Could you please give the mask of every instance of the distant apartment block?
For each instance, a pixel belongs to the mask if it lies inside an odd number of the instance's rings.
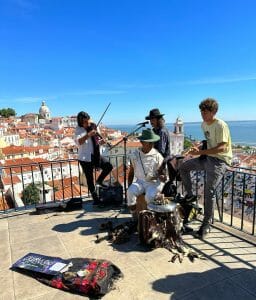
[[[4,135],[0,137],[0,148],[1,148],[11,145],[19,146],[21,144],[20,137],[18,134],[4,134]]]

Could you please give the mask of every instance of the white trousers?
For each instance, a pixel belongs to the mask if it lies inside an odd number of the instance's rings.
[[[157,193],[162,191],[164,184],[163,182],[158,181],[154,182],[150,181],[150,182],[138,179],[137,181],[132,183],[129,187],[127,191],[127,204],[128,206],[135,205],[136,203],[137,197],[142,194],[145,193],[145,199],[148,204],[154,200]]]

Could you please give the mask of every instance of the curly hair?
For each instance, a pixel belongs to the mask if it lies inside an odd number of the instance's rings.
[[[215,112],[215,114],[218,110],[218,103],[215,99],[211,98],[207,98],[203,100],[199,105],[199,109],[203,111],[206,110],[210,111],[211,112]]]

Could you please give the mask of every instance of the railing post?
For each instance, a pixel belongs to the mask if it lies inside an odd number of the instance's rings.
[[[43,167],[41,163],[37,163],[39,164],[39,168],[40,170],[42,183],[43,193],[43,203],[46,203],[45,192],[44,176],[43,173]]]

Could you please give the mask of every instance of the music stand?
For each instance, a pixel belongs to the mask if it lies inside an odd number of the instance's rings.
[[[116,144],[112,146],[109,150],[109,151],[111,150],[121,143],[124,142],[124,158],[123,162],[124,168],[123,166],[124,174],[124,185],[125,197],[124,196],[125,204],[126,206],[127,202],[127,178],[126,174],[127,170],[127,142],[128,138],[143,127],[145,127],[148,122],[149,121],[145,122],[144,122],[137,124],[138,127],[136,128],[127,135]]]

